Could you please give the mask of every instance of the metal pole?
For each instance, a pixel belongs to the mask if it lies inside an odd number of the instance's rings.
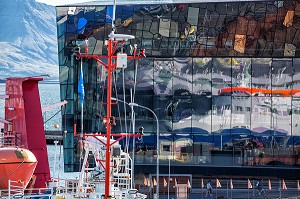
[[[57,148],[58,140],[56,140],[54,141],[55,147],[54,161],[54,162],[53,176],[55,177],[56,171],[56,164],[57,152]]]
[[[133,146],[132,153],[133,151],[132,158],[132,166],[131,164],[132,176],[131,187],[134,188],[135,188],[134,179],[134,172],[135,156],[135,137],[133,137]],[[132,131],[134,135],[135,133],[135,115],[133,106],[131,106],[131,112],[132,116],[131,114],[132,122]],[[133,100],[132,89],[130,89],[131,99],[132,104],[133,102]]]
[[[281,180],[279,178],[279,198],[281,199],[282,197],[282,191]]]
[[[83,136],[83,102],[81,105],[81,130],[80,137],[82,140]]]
[[[112,81],[112,72],[113,68],[112,59],[112,42],[113,42],[110,38],[108,41],[108,66],[107,73],[108,71],[107,78],[107,106],[106,125],[106,130],[107,128],[106,135],[106,151],[105,178],[105,199],[109,199],[108,198],[110,195],[110,145],[111,125],[110,121],[111,113],[111,109]]]
[[[228,180],[227,178],[227,187],[226,194],[227,196],[226,197],[228,198],[228,183],[229,185]]]
[[[168,199],[169,199],[170,195],[169,197],[169,192],[170,184],[169,186],[170,182],[170,155],[168,159],[169,159],[169,163],[168,161],[169,165],[168,163],[169,168],[168,179]]]
[[[255,185],[255,181],[253,179],[252,186],[252,194],[254,197]]]
[[[79,166],[81,169],[82,164],[81,166],[81,161],[83,157],[83,150],[81,146],[83,146],[83,101],[81,101],[81,122],[80,120],[81,124],[81,128],[79,140],[78,140],[80,148],[79,150],[80,152],[79,162],[80,162]],[[81,57],[81,72],[82,74],[79,75],[83,75],[82,65],[83,64],[82,59]]]
[[[221,152],[223,149],[223,144],[222,135],[220,131],[221,136],[220,134],[221,138],[220,136],[221,140]]]
[[[11,180],[8,180],[8,186],[9,184],[8,189],[8,195],[9,193],[8,198],[9,199],[12,197],[10,196],[11,192]]]
[[[82,142],[83,136],[83,103],[81,103],[81,131],[80,136]],[[82,73],[83,73],[82,66],[82,57],[81,59],[81,73]],[[80,74],[82,75],[83,75],[83,74]]]

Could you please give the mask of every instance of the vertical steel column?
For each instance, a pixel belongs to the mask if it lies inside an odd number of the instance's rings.
[[[106,147],[106,157],[105,176],[105,199],[109,199],[108,198],[110,195],[110,149],[111,126],[112,124],[110,123],[111,111],[111,105],[112,85],[112,73],[113,69],[112,58],[112,43],[113,43],[112,39],[109,39],[108,42],[108,64],[107,71],[108,69],[107,84],[107,106],[106,125],[106,136],[107,140]]]

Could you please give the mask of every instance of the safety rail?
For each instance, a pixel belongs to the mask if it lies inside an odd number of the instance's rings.
[[[17,132],[1,132],[0,137],[0,145],[7,146],[18,146],[22,147],[21,140],[21,133]]]
[[[9,199],[14,198],[23,198],[21,199],[30,198],[51,198],[54,194],[54,189],[50,188],[25,188],[24,182],[20,181],[16,181],[10,180],[8,182],[8,189],[4,190],[0,190],[0,198],[5,198]]]
[[[24,195],[25,186],[24,188],[24,182],[19,181],[15,181],[9,180],[8,183],[8,197],[9,199],[12,198],[20,197],[21,199]]]
[[[97,192],[95,188],[96,184],[90,183],[82,183],[82,189],[78,190],[78,180],[60,179],[56,179],[51,181],[48,188],[24,188],[24,182],[16,181],[9,180],[9,185],[8,189],[4,190],[0,190],[0,198],[5,199],[16,199],[21,198],[19,199],[40,198],[49,199],[54,197],[57,198],[101,198],[105,192]],[[125,189],[121,190],[121,189],[117,187],[112,187],[112,196],[122,199],[134,198],[145,199],[146,195],[139,193],[138,194],[136,189]]]

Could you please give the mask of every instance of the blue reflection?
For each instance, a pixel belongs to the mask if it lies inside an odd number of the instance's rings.
[[[78,22],[77,31],[78,34],[82,34],[84,32],[87,22],[88,21],[84,18],[79,18]]]

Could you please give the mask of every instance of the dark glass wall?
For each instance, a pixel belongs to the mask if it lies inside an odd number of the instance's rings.
[[[254,2],[207,3],[163,5],[118,5],[116,11],[115,33],[135,35],[136,39],[128,41],[118,47],[117,51],[131,54],[135,43],[139,49],[146,49],[146,58],[138,61],[128,61],[128,67],[124,70],[115,70],[113,74],[114,80],[113,96],[130,103],[130,94],[135,93],[135,103],[149,108],[155,112],[159,121],[160,140],[162,165],[171,155],[174,163],[181,164],[244,165],[298,165],[300,116],[300,81],[299,30],[300,7],[298,1],[258,1]],[[106,101],[106,68],[92,59],[78,59],[73,54],[80,53],[94,55],[107,55],[105,41],[111,30],[111,16],[112,6],[94,6],[85,7],[57,7],[57,16],[61,93],[62,100],[69,100],[63,115],[63,125],[66,131],[64,146],[65,150],[65,171],[78,170],[79,160],[77,141],[73,136],[74,128],[79,132],[81,110],[79,104],[77,89],[80,67],[82,63],[85,83],[84,116],[84,132],[106,132],[101,118],[106,116],[106,107],[101,103]],[[143,139],[137,141],[137,163],[146,163],[153,164],[153,154],[156,144],[156,122],[151,112],[140,108],[135,108],[136,127],[144,126],[146,135]],[[130,131],[131,109],[120,103],[113,107],[113,114],[116,118],[117,125],[113,127],[113,132],[126,132],[125,123]]]

